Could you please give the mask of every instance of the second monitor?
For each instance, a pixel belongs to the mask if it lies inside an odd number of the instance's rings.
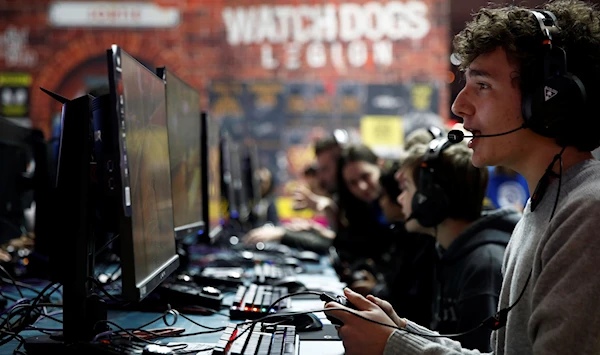
[[[174,225],[177,238],[182,239],[195,234],[204,229],[206,222],[203,217],[203,198],[205,198],[202,187],[201,156],[206,153],[201,150],[202,128],[200,118],[200,95],[196,90],[166,68],[157,68],[157,75],[165,80],[167,120],[172,189]]]

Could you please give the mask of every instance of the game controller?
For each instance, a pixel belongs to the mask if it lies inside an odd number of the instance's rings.
[[[325,292],[321,294],[320,299],[326,303],[331,302],[336,302],[346,307],[356,310],[359,309],[354,305],[344,296],[338,295],[333,295]],[[326,316],[334,325],[343,326],[343,322],[331,315],[330,312],[325,312]]]

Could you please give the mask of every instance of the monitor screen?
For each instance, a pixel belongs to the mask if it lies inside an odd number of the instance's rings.
[[[108,52],[109,76],[110,88],[115,110],[112,114],[119,124],[113,126],[117,132],[110,132],[118,137],[121,180],[125,217],[120,227],[122,272],[123,276],[123,294],[125,298],[142,299],[175,270],[178,265],[174,234],[173,212],[166,111],[165,83],[159,77],[117,46],[113,45]]]
[[[244,172],[244,178],[248,187],[247,191],[250,202],[251,207],[254,208],[260,201],[262,197],[261,188],[261,180],[259,172],[259,165],[258,148],[256,144],[249,144],[246,150],[247,154],[244,158],[244,162],[243,166]]]
[[[219,145],[219,136],[220,128],[218,122],[209,115],[206,124],[207,122],[207,140],[208,147],[207,151],[208,159],[207,165],[208,175],[208,207],[209,224],[211,231],[221,226],[224,214],[222,206],[221,187],[221,169],[220,167],[221,153]]]
[[[224,134],[221,138],[220,145],[220,152],[221,157],[220,161],[221,179],[221,194],[224,201],[223,211],[223,217],[226,223],[231,219],[238,219],[239,217],[238,203],[234,187],[232,168],[233,163],[231,154],[233,143],[230,136],[228,134]]]
[[[247,184],[243,175],[242,170],[244,153],[241,145],[240,145],[235,142],[231,142],[230,150],[231,168],[231,179],[238,211],[239,220],[246,221],[249,217],[250,210],[249,205]]]
[[[0,116],[0,244],[6,244],[10,239],[19,238],[23,233],[23,229],[26,224],[24,210],[26,206],[24,204],[25,192],[30,189],[25,189],[25,176],[30,174],[32,162],[31,149],[27,147],[26,139],[30,130],[12,124]]]
[[[160,67],[158,74],[164,79],[166,87],[166,105],[172,190],[173,206],[173,216],[176,235],[180,239],[196,233],[204,227],[203,214],[202,208],[203,204],[201,164],[201,133],[200,110],[200,96],[198,92],[170,71]]]

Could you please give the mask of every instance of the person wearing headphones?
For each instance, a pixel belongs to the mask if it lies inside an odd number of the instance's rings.
[[[476,327],[484,319],[495,314],[502,282],[501,267],[505,249],[511,234],[521,215],[514,209],[502,209],[482,214],[484,198],[488,180],[488,169],[474,167],[471,163],[471,150],[464,144],[454,144],[446,138],[433,140],[429,146],[417,145],[412,148],[397,176],[403,193],[397,198],[403,209],[410,216],[405,225],[407,231],[424,233],[435,237],[439,257],[435,269],[433,317],[430,327],[442,333],[459,333]],[[481,329],[458,338],[465,346],[483,351],[490,351],[489,329]]]
[[[482,321],[482,327],[492,328],[492,350],[494,354],[600,354],[600,338],[597,333],[597,323],[600,318],[600,273],[596,273],[600,248],[600,164],[590,153],[600,145],[600,119],[596,106],[600,88],[600,13],[595,6],[581,1],[559,0],[545,4],[541,9],[531,10],[518,6],[481,9],[463,31],[454,38],[454,46],[466,79],[465,86],[456,98],[451,110],[464,119],[464,127],[475,137],[468,142],[473,151],[472,162],[477,167],[500,165],[515,170],[526,178],[531,196],[513,233],[503,263],[503,281],[497,315]],[[327,312],[345,324],[338,330],[348,354],[478,354],[452,338],[442,336],[401,317],[388,303],[370,296],[366,298],[351,292],[346,292],[349,301],[358,309],[357,316],[336,302],[330,302],[325,306],[343,309]],[[451,132],[448,137],[457,142],[464,137],[460,132]]]
[[[364,295],[371,294],[386,300],[396,309],[417,323],[426,325],[431,323],[432,299],[435,262],[438,258],[435,246],[435,239],[424,233],[408,231],[405,227],[406,212],[398,201],[398,197],[402,192],[395,177],[400,168],[400,164],[395,163],[383,169],[379,180],[382,192],[378,202],[387,221],[391,223],[390,228],[394,235],[394,242],[386,253],[387,265],[378,273],[373,274],[367,270],[359,270],[364,276],[351,284],[350,289]]]

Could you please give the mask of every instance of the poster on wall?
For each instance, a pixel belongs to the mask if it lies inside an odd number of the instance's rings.
[[[211,82],[209,89],[209,100],[210,112],[216,121],[220,123],[222,131],[228,132],[235,140],[241,141],[248,136],[246,121],[244,115],[244,104],[243,106],[245,88],[245,84],[241,82],[235,81],[224,80]]]
[[[336,85],[336,94],[335,103],[336,115],[340,117],[342,127],[345,126],[357,128],[360,124],[360,119],[363,114],[364,106],[366,99],[366,87],[363,83],[343,82]]]
[[[30,89],[32,78],[30,74],[24,73],[0,73],[0,115],[7,118],[12,118],[19,119],[20,123],[28,125],[30,94]]]
[[[391,84],[371,84],[367,86],[367,98],[365,108],[365,114],[370,115],[401,116],[409,112],[410,108],[410,95],[409,90],[405,85]]]
[[[271,140],[278,139],[283,125],[283,118],[285,114],[285,87],[282,83],[273,81],[252,81],[245,84],[245,92],[243,102],[243,109],[247,122],[250,135],[257,140]]]
[[[417,82],[409,85],[410,105],[410,109],[408,113],[403,116],[403,120],[404,134],[407,135],[420,128],[426,128],[430,126],[444,127],[444,123],[442,117],[438,114],[439,110],[439,87],[437,83],[425,82]]]
[[[286,126],[291,127],[300,126],[304,124],[316,124],[324,126],[330,126],[333,118],[333,109],[334,97],[328,91],[323,83],[317,82],[295,82],[287,84]]]
[[[437,84],[433,83],[424,83],[416,82],[409,85],[410,99],[410,111],[427,112],[431,112],[435,113],[439,112],[439,89]]]

